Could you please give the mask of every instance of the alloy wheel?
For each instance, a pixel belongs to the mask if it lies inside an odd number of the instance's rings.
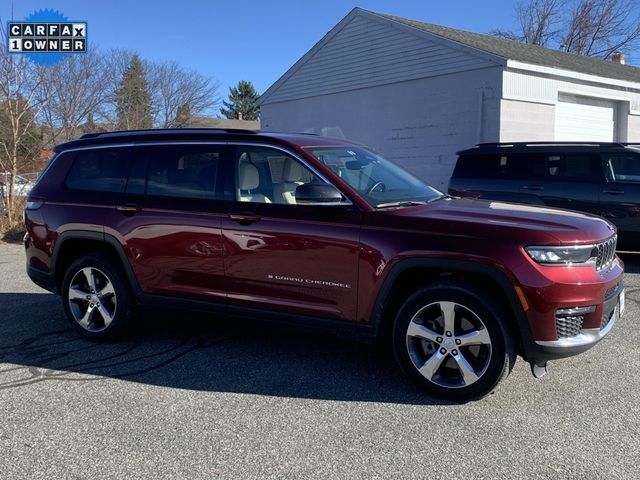
[[[113,284],[107,275],[97,268],[91,267],[86,267],[81,269],[75,274],[70,283],[68,293],[68,300],[71,312],[76,322],[86,331],[96,333],[107,329],[113,320],[116,311],[117,299]]]
[[[425,379],[439,386],[447,388],[462,388],[473,384],[481,378],[489,366],[492,352],[492,342],[486,326],[478,315],[463,305],[453,302],[443,301],[429,304],[420,309],[413,317],[409,323],[406,334],[406,342],[409,355],[414,366]]]

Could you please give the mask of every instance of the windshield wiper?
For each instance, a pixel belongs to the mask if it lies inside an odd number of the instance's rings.
[[[420,201],[408,200],[399,201],[386,203],[383,203],[376,205],[375,209],[380,209],[396,207],[410,206],[423,205],[428,202]]]

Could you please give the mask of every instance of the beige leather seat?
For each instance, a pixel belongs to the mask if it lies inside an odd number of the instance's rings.
[[[260,179],[258,170],[252,163],[239,163],[239,200],[243,202],[266,203],[272,203],[270,199],[264,195],[259,193],[252,193],[251,191],[259,187]]]
[[[283,166],[282,181],[279,183],[274,184],[274,195],[276,203],[292,204],[296,204],[295,193],[297,186],[304,184],[301,180],[304,172],[303,167],[296,161],[290,158],[286,158]]]

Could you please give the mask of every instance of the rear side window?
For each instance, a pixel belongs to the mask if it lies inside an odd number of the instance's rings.
[[[222,195],[217,187],[220,177],[222,146],[214,145],[175,145],[152,149],[150,153],[146,191],[149,195],[204,199],[222,199]]]
[[[602,177],[600,161],[597,155],[574,154],[563,154],[561,155],[549,155],[547,163],[547,172],[548,178],[561,180],[565,181],[570,180],[584,181],[588,180],[599,181]]]
[[[538,179],[544,177],[544,156],[541,154],[526,154],[519,153],[515,154],[462,155],[459,159],[453,177],[460,178],[480,179],[484,178],[505,179]]]
[[[105,192],[123,192],[125,185],[129,167],[128,156],[128,150],[124,148],[98,149],[81,151],[77,154],[66,180],[66,187],[75,190],[85,190]]]
[[[605,155],[605,169],[607,181],[611,182],[632,183],[640,183],[640,155],[615,155]]]

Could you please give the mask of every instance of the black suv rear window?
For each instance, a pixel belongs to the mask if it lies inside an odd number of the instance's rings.
[[[127,149],[121,148],[100,149],[80,151],[77,155],[66,179],[66,187],[75,190],[86,190],[106,192],[123,192],[128,172],[128,156]]]
[[[543,154],[506,154],[461,155],[458,161],[453,176],[457,178],[524,178],[529,179],[544,178],[544,173],[545,159]]]

